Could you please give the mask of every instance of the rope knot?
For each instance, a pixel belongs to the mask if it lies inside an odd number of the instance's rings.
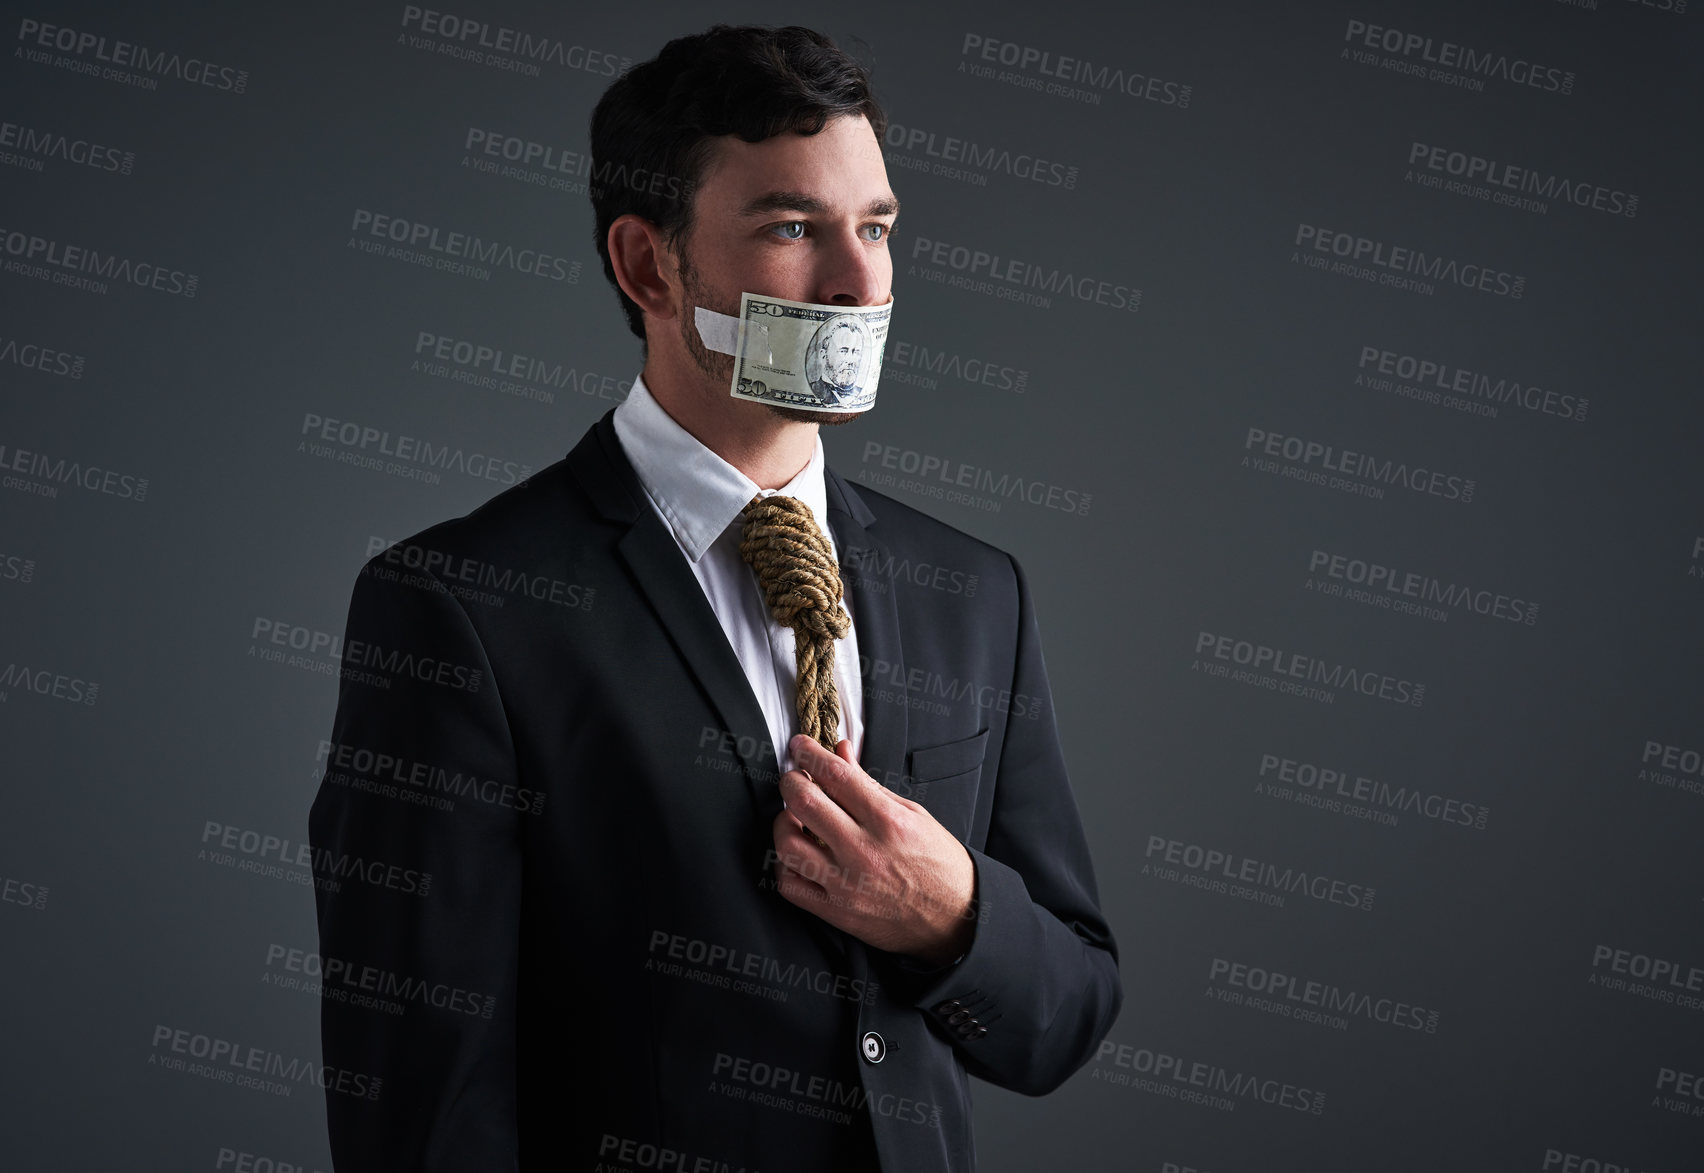
[[[848,633],[851,620],[842,606],[843,586],[829,540],[816,523],[808,506],[798,499],[778,494],[765,497],[759,494],[744,509],[740,555],[756,572],[765,603],[776,622],[794,630],[799,681],[795,706],[802,730],[832,751],[839,720],[838,700],[832,679],[834,642]]]

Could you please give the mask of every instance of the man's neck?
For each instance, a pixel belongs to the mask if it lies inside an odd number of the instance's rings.
[[[669,370],[653,356],[648,357],[642,372],[646,387],[665,412],[686,431],[764,490],[782,488],[803,470],[815,452],[818,425],[782,419],[760,403],[737,399],[724,392],[715,396],[704,385],[704,378],[694,365],[689,372]]]

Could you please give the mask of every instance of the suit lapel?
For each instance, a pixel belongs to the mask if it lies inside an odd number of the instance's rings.
[[[891,553],[869,530],[876,518],[852,486],[831,469],[825,469],[829,521],[839,555],[842,580],[849,588],[860,657],[859,673],[862,684],[864,733],[859,762],[865,770],[892,789],[891,779],[899,777],[904,768],[907,731],[906,704],[875,699],[884,681],[902,682],[905,678],[894,577],[881,569],[892,565]]]
[[[863,699],[864,732],[859,765],[889,788],[906,766],[907,706],[876,698],[882,681],[904,681],[905,675],[894,578],[881,570],[892,565],[890,550],[868,531],[876,519],[855,489],[832,469],[825,467],[828,519],[839,556],[842,579],[850,594],[860,658],[859,672]],[[868,945],[842,932],[845,962],[852,979],[868,984],[872,968]],[[909,794],[910,786],[901,786],[900,793]]]
[[[778,787],[779,774],[769,728],[742,667],[700,585],[671,534],[644,496],[644,491],[614,432],[611,408],[568,456],[577,477],[604,517],[630,526],[616,548],[701,689],[733,738],[757,814],[770,821],[783,808]]]

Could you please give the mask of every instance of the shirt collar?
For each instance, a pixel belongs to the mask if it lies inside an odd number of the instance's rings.
[[[648,495],[691,562],[697,563],[708,548],[736,521],[753,496],[782,494],[797,498],[809,506],[818,525],[835,546],[827,522],[824,449],[818,435],[808,464],[786,485],[776,490],[760,490],[755,483],[687,431],[657,402],[638,373],[624,401],[616,407],[612,421],[620,443]]]

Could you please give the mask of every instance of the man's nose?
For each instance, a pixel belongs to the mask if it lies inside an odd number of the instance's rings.
[[[891,267],[886,250],[874,247],[851,230],[844,234],[835,234],[829,245],[818,253],[820,265],[814,299],[822,304],[847,305],[874,305],[886,300]]]

